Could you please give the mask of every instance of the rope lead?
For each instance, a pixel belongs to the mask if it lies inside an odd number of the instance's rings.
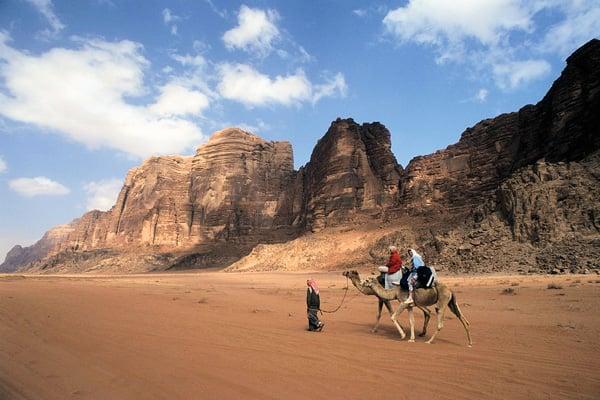
[[[346,286],[344,295],[338,307],[333,310],[324,310],[320,309],[318,310],[322,313],[320,314],[327,313],[334,313],[338,311],[341,307],[345,299],[348,292],[348,283],[349,279],[346,275]]]

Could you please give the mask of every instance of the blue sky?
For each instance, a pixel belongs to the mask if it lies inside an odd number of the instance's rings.
[[[225,1],[217,0],[141,1],[91,0],[72,1],[44,0],[0,0],[0,260],[15,243],[31,244],[52,226],[66,223],[92,208],[107,209],[113,204],[126,172],[152,154],[190,154],[214,132],[227,126],[240,126],[270,140],[288,140],[293,144],[296,167],[306,163],[315,144],[336,117],[353,117],[357,122],[380,121],[392,132],[393,151],[404,167],[413,156],[427,154],[457,141],[463,130],[481,120],[539,101],[563,68],[565,58],[577,47],[600,34],[600,0],[520,0],[300,1]]]

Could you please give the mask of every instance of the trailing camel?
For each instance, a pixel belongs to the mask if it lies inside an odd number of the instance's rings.
[[[391,317],[400,334],[401,338],[404,339],[406,335],[397,321],[397,317],[404,309],[408,309],[411,333],[409,342],[414,342],[414,323],[413,306],[423,307],[435,305],[437,316],[437,329],[431,337],[426,343],[430,344],[443,327],[444,317],[446,308],[449,308],[461,322],[466,332],[469,347],[472,346],[472,342],[469,329],[469,322],[463,315],[456,300],[456,296],[449,287],[438,281],[433,288],[426,289],[422,288],[415,290],[413,295],[414,303],[408,304],[404,302],[407,298],[408,292],[403,290],[399,287],[391,289],[384,289],[375,278],[371,278],[366,280],[363,285],[372,289],[375,294],[382,300],[399,300],[401,303]]]
[[[377,332],[380,321],[383,306],[385,305],[391,317],[393,314],[393,310],[389,300],[380,298],[371,287],[366,286],[361,280],[359,273],[355,270],[350,270],[342,272],[363,295],[372,295],[378,297],[378,310],[374,327],[370,331],[374,333]],[[431,316],[430,310],[425,307],[416,306],[423,311],[424,317],[424,322],[422,331],[419,336],[426,336],[427,327]]]

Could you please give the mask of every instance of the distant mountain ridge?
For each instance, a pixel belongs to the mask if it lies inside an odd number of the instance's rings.
[[[454,229],[464,232],[482,229],[474,225],[494,219],[492,230],[508,242],[533,244],[539,253],[547,246],[561,247],[546,232],[556,232],[555,227],[538,223],[547,214],[558,215],[563,207],[562,200],[576,194],[577,198],[560,221],[571,219],[578,221],[574,226],[561,222],[562,239],[581,244],[576,251],[586,263],[596,257],[592,244],[600,237],[600,206],[593,196],[600,178],[596,173],[597,153],[600,148],[600,40],[593,39],[567,58],[567,66],[540,102],[477,124],[463,133],[459,142],[433,154],[414,158],[404,169],[398,164],[391,150],[391,135],[384,125],[377,122],[359,125],[351,119],[336,119],[315,146],[310,161],[297,171],[293,169],[292,147],[289,142],[270,142],[236,128],[228,128],[216,133],[190,157],[174,156],[153,157],[129,172],[114,207],[107,212],[91,211],[70,223],[51,230],[32,247],[16,246],[8,253],[0,271],[24,270],[66,272],[102,271],[120,264],[125,272],[211,266],[226,266],[248,253],[257,243],[284,243],[307,233],[340,226],[358,229],[363,221],[386,224],[401,218],[418,218],[423,228],[415,227],[415,237],[421,242],[436,242],[428,247],[431,259],[446,257],[457,269],[481,262],[477,252],[487,247],[485,239],[474,251],[458,251],[452,243],[444,249],[434,230],[443,236]],[[544,201],[530,196],[540,184],[551,191],[570,183],[574,185],[565,197],[560,193]],[[519,234],[526,226],[535,226],[536,234]],[[539,176],[535,184],[521,184],[532,174]],[[521,207],[529,203],[540,210],[540,215]],[[506,226],[512,231],[509,238],[504,232],[499,226]],[[540,259],[539,263],[553,265],[551,260]]]

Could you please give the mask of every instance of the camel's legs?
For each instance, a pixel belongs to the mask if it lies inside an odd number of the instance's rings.
[[[431,313],[427,307],[421,306],[416,306],[423,311],[424,317],[424,322],[422,331],[418,336],[420,337],[425,336],[427,331],[427,327],[431,317]]]
[[[472,345],[472,341],[469,328],[464,319],[462,316],[463,315],[458,315],[458,318],[462,324],[466,332],[467,337],[468,341],[468,346],[471,347]]]
[[[455,299],[454,297],[450,302],[449,306],[450,310],[455,314],[462,324],[465,330],[467,336],[468,342],[468,346],[471,347],[472,345],[472,340],[470,335],[469,324],[468,320],[463,316],[458,304]]]
[[[444,304],[437,309],[437,328],[433,335],[431,337],[426,343],[431,344],[434,339],[439,332],[443,327],[444,316],[446,308],[446,305]]]
[[[402,304],[400,304],[392,315],[391,318],[394,324],[399,332],[402,340],[406,337],[406,336],[400,325],[397,321],[397,316],[402,312],[405,307],[404,308]]]
[[[415,341],[414,324],[414,316],[413,307],[408,307],[409,320],[410,326],[410,337],[409,342],[413,342]]]
[[[384,304],[384,301],[380,299],[378,301],[378,310],[375,324],[371,330],[372,334],[373,333],[377,332],[381,316],[382,308]]]
[[[384,303],[384,304],[386,307],[391,317],[392,313],[393,315],[393,310],[391,306],[391,304],[389,300],[385,300]]]

